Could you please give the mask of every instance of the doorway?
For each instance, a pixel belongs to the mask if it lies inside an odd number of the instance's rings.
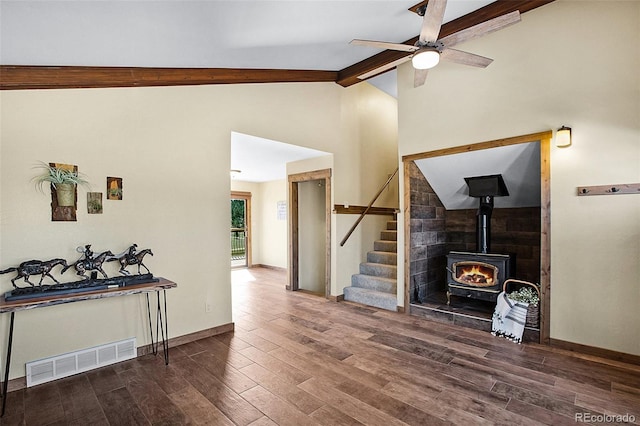
[[[299,253],[303,254],[299,258],[299,290],[303,290],[314,294],[325,295],[326,272],[325,245],[326,220],[325,213],[326,207],[324,185],[324,179],[301,182],[298,185],[299,209]]]
[[[251,192],[232,191],[230,203],[231,215],[230,233],[231,261],[231,268],[251,267]]]
[[[291,291],[306,290],[322,294],[325,298],[329,298],[331,290],[331,169],[326,169],[298,174],[289,175],[289,205],[290,221],[289,244],[290,248],[289,259],[289,282],[286,288]]]

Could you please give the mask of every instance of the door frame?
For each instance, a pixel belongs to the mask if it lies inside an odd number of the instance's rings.
[[[246,267],[248,268],[252,267],[252,243],[251,220],[251,199],[252,195],[251,192],[239,191],[231,191],[230,195],[230,199],[240,199],[245,200],[245,229],[246,235],[245,239],[246,247]]]
[[[540,220],[540,294],[541,298],[540,309],[540,344],[550,344],[550,269],[551,265],[550,240],[551,233],[550,206],[551,193],[550,182],[550,149],[553,132],[549,131],[489,141],[403,156],[404,175],[404,304],[406,313],[410,315],[409,275],[410,271],[410,254],[409,250],[410,232],[410,192],[411,188],[409,174],[409,163],[421,159],[482,150],[511,145],[534,142],[539,142],[540,156],[540,181],[541,185],[540,202],[541,215]]]
[[[302,182],[317,180],[323,180],[325,191],[325,221],[326,225],[325,230],[325,298],[329,299],[331,294],[331,169],[322,169],[313,171],[289,175],[288,178],[289,189],[288,193],[289,205],[289,256],[288,263],[289,277],[286,289],[290,291],[295,291],[299,290],[299,202],[298,184]]]

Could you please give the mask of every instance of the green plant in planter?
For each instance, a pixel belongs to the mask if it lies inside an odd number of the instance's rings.
[[[113,188],[109,189],[109,195],[111,199],[117,199],[122,197],[122,189],[118,188]]]
[[[87,205],[88,207],[88,211],[91,213],[97,213],[101,212],[102,208],[102,204],[99,201],[95,200],[90,200]]]
[[[518,290],[508,294],[507,295],[509,298],[515,301],[527,303],[532,306],[537,306],[539,302],[539,298],[537,294],[534,290],[529,287],[525,287]]]
[[[58,198],[58,206],[73,206],[75,203],[75,187],[78,185],[89,187],[89,183],[82,175],[75,171],[54,167],[42,162],[34,168],[42,169],[42,173],[31,179],[40,191],[44,193],[43,185],[50,184],[56,191]]]

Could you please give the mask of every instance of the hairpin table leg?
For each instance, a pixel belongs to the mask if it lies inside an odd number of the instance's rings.
[[[15,312],[11,312],[10,321],[7,349],[5,370],[4,381],[2,388],[2,411],[0,417],[5,415],[6,402],[8,387],[8,383],[10,366],[12,345],[13,334],[14,324]]]
[[[161,299],[160,291],[156,291],[157,299],[157,326],[160,325],[160,332],[162,336],[163,349],[165,361],[165,365],[169,365],[169,355],[168,332],[168,320],[167,311],[166,294],[166,290],[163,289],[162,293],[164,312],[164,321],[163,318],[163,312],[162,312],[160,299]],[[158,341],[160,336],[159,336],[157,331]]]
[[[169,361],[168,323],[166,293],[166,289],[162,289],[162,297],[159,290],[155,290],[157,302],[156,307],[156,326],[155,339],[152,324],[151,311],[149,297],[149,293],[146,293],[147,300],[148,316],[152,351],[153,355],[158,355],[158,350],[160,337],[162,337],[163,353],[165,360],[165,364],[168,365]]]
[[[157,346],[155,343],[153,331],[152,326],[151,311],[150,307],[149,294],[149,292],[145,293],[147,302],[148,314],[149,327],[151,340],[151,347],[153,355],[157,355]]]

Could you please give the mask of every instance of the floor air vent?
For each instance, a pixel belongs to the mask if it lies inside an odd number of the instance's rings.
[[[136,338],[128,339],[60,355],[26,363],[26,371],[27,387],[33,386],[72,375],[133,358],[137,357],[136,344]]]

